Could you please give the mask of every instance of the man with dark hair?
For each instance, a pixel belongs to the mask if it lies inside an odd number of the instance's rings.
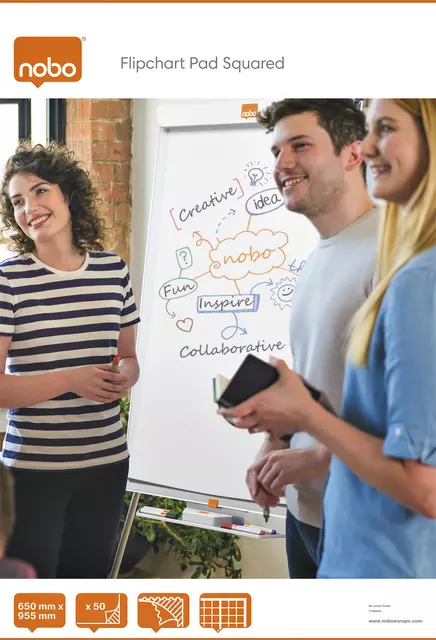
[[[365,133],[365,117],[352,100],[320,99],[287,99],[272,104],[258,116],[258,120],[272,135],[271,149],[275,159],[274,175],[287,209],[304,215],[320,233],[320,243],[308,259],[299,280],[293,299],[291,341],[294,370],[316,387],[325,391],[333,411],[339,412],[345,363],[345,343],[350,320],[372,290],[377,240],[378,214],[366,189],[360,145]],[[274,506],[286,490],[287,505],[286,542],[290,577],[296,578],[315,578],[317,570],[317,546],[321,524],[322,496],[331,456],[324,446],[305,433],[298,433],[288,442],[267,436],[254,464],[247,471],[247,483],[252,497],[264,508]]]
[[[327,131],[331,139],[335,152],[339,153],[345,146],[353,142],[362,140],[366,132],[365,118],[364,114],[353,100],[345,99],[285,99],[279,102],[274,102],[262,112],[257,115],[257,121],[265,127],[268,132],[273,132],[277,122],[290,115],[296,115],[310,112],[316,115],[319,125]]]

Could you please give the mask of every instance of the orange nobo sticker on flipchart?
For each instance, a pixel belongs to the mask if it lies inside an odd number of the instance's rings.
[[[209,499],[208,502],[208,506],[211,508],[217,508],[218,506],[218,500],[216,499]]]

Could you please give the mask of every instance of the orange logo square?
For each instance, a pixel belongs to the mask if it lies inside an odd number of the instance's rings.
[[[17,37],[14,42],[14,78],[19,82],[31,82],[38,88],[45,82],[78,82],[82,76],[82,42],[80,38],[74,37]]]
[[[246,120],[250,118],[256,118],[256,116],[258,112],[258,106],[257,102],[252,104],[243,104],[241,108],[241,118],[246,119]]]

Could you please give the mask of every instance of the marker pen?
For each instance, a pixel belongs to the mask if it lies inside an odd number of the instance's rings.
[[[111,365],[111,372],[119,373],[119,365],[120,359],[118,355],[116,355],[113,359]]]
[[[242,525],[245,527],[249,527],[254,530],[254,529],[258,529],[259,532],[264,532],[265,534],[269,534],[273,535],[277,534],[277,531],[273,529],[269,529],[264,527],[260,527],[256,525],[246,524]]]
[[[221,528],[230,529],[243,532],[252,533],[258,535],[265,535],[265,531],[257,527],[250,525],[240,525],[234,524],[227,522],[223,522],[220,526]]]

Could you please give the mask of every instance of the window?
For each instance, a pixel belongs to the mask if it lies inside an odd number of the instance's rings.
[[[0,99],[0,170],[2,174],[7,160],[13,153],[20,139],[29,138],[31,131],[31,109],[30,100],[22,99]],[[11,255],[4,240],[0,240],[0,261],[10,257]]]
[[[14,151],[20,139],[29,137],[31,132],[30,121],[30,115],[31,111],[30,104],[30,100],[20,99],[0,99],[0,168],[2,172],[7,159]]]
[[[58,99],[32,98],[34,99],[0,99],[0,171],[2,176],[6,161],[14,152],[20,140],[31,139],[32,144],[46,144],[48,140],[54,140],[61,143],[65,143],[66,133],[66,100]],[[7,249],[7,244],[0,236],[0,261],[12,255]]]
[[[0,99],[0,170],[2,171],[7,158],[13,153],[20,139],[31,139],[33,144],[46,144],[48,140],[54,140],[61,143],[65,143],[66,135],[66,99],[55,99],[35,98],[33,99]]]

